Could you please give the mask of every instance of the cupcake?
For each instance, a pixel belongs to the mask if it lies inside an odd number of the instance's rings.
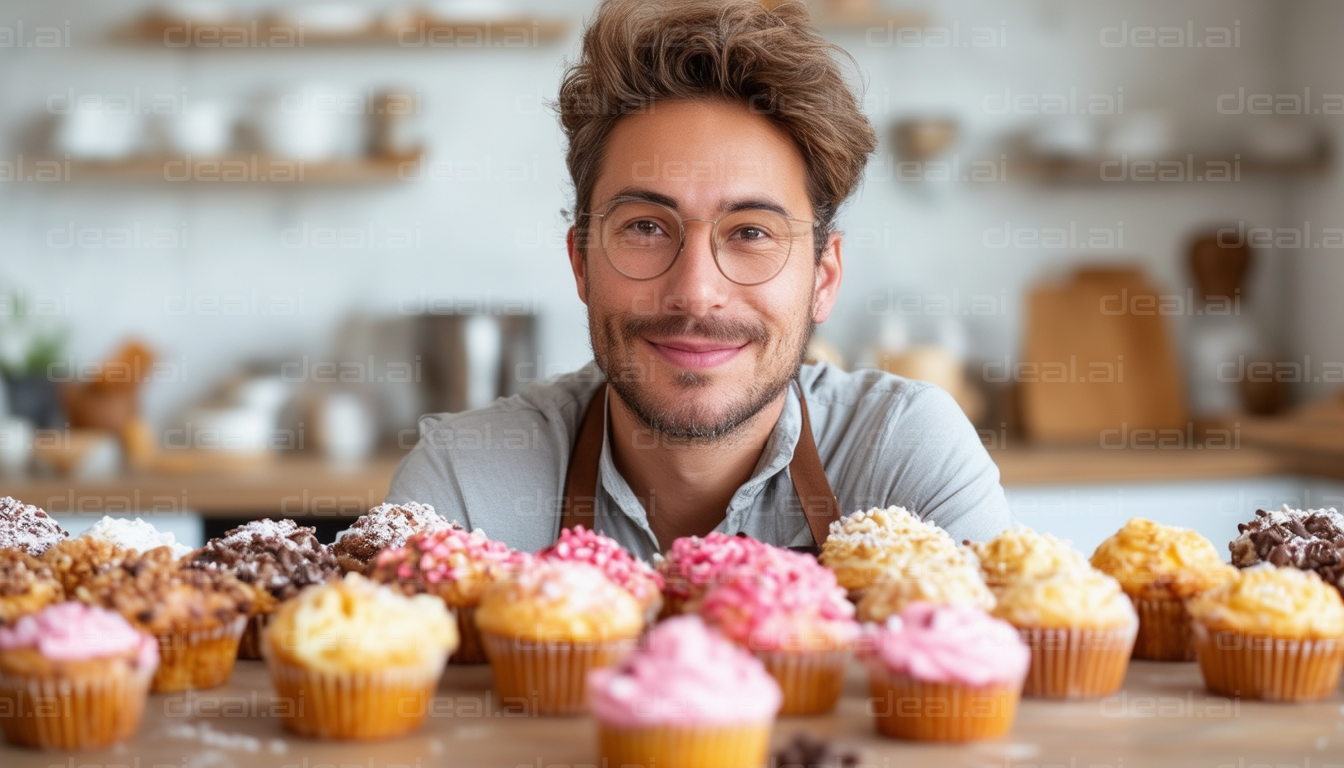
[[[901,507],[894,506],[885,509],[877,508],[854,513],[831,523],[827,539],[821,549],[820,562],[835,573],[839,583],[857,601],[865,590],[887,571],[939,559],[955,561],[959,559],[957,544],[945,531],[935,525],[921,521],[918,516]]]
[[[886,573],[865,591],[857,606],[857,619],[862,622],[879,624],[916,602],[992,610],[996,602],[993,594],[986,585],[972,554],[962,564],[936,560],[923,566],[914,566]]]
[[[1321,579],[1344,593],[1344,518],[1335,509],[1295,510],[1285,504],[1279,511],[1256,510],[1257,519],[1238,525],[1239,535],[1230,545],[1232,564],[1240,569],[1266,562],[1280,567],[1287,566],[1316,572]]]
[[[859,633],[853,605],[848,601],[833,572],[819,565],[811,556],[775,548],[769,556],[756,563],[736,569],[692,606],[705,622],[757,656],[779,683],[784,695],[781,715],[810,715],[832,711],[843,692],[845,666]]]
[[[682,768],[754,768],[766,762],[772,723],[782,701],[778,685],[755,658],[706,628],[698,616],[674,616],[651,630],[640,648],[617,665],[591,671],[588,677],[590,707],[598,725],[599,750],[604,765],[675,766]]]
[[[748,563],[768,552],[769,546],[757,540],[742,536],[732,536],[712,531],[704,537],[684,537],[674,540],[665,558],[657,557],[657,568],[664,581],[664,603],[662,613],[665,617],[681,614],[686,605],[700,598],[708,588],[722,581],[724,575],[740,565]]]
[[[234,528],[192,553],[182,564],[187,568],[226,572],[259,591],[267,592],[272,599],[259,604],[249,619],[239,644],[238,659],[261,659],[260,632],[278,604],[294,597],[305,587],[326,582],[339,577],[340,571],[328,547],[317,540],[315,528],[298,526],[294,521],[262,519]]]
[[[958,742],[996,738],[1010,731],[1032,655],[1011,624],[991,617],[979,608],[916,602],[886,620],[872,635],[862,654],[870,675],[870,712],[874,715],[879,732],[887,736],[921,741]]]
[[[425,593],[439,597],[455,613],[460,641],[459,647],[450,659],[450,663],[479,664],[487,661],[475,620],[475,614],[486,585],[503,577],[526,561],[527,554],[511,550],[502,542],[490,540],[480,529],[469,533],[462,528],[450,527],[423,531],[410,535],[403,547],[384,550],[378,558],[372,576],[375,581],[394,586],[409,595]]]
[[[658,615],[662,604],[661,592],[663,585],[662,576],[649,565],[632,555],[613,539],[578,525],[571,529],[564,529],[555,543],[537,552],[535,557],[544,561],[585,562],[600,568],[610,580],[629,591],[642,606],[647,623],[652,623]]]
[[[1194,648],[1208,690],[1222,696],[1292,702],[1318,700],[1331,695],[1336,690],[1344,661],[1344,602],[1335,588],[1323,582],[1316,573],[1264,564],[1241,571],[1233,582],[1199,595],[1187,604],[1194,623]]]
[[[118,612],[138,629],[159,639],[160,663],[153,682],[153,692],[170,692],[218,687],[228,682],[236,657],[240,638],[249,616],[272,600],[267,593],[255,590],[228,573],[182,568],[167,548],[161,547],[136,555],[89,579],[67,596]]]
[[[46,512],[34,506],[26,504],[12,497],[0,497],[0,549],[19,549],[33,556],[39,556],[56,544],[65,539],[68,535]]]
[[[168,547],[175,558],[180,558],[191,552],[190,548],[177,542],[174,534],[170,532],[160,532],[151,524],[137,517],[132,519],[105,516],[83,533],[81,537],[104,540],[127,550],[143,552],[160,547]]]
[[[79,537],[59,542],[44,552],[40,559],[50,568],[54,576],[61,584],[67,598],[91,601],[83,595],[91,583],[107,574],[120,569],[127,560],[136,558],[138,554],[104,539]]]
[[[1041,534],[1027,528],[1008,529],[989,542],[965,542],[979,560],[982,576],[991,590],[998,591],[1018,581],[1042,578],[1063,570],[1088,570],[1090,566],[1084,555],[1071,547],[1069,543],[1061,540],[1050,534]]]
[[[72,601],[51,605],[18,620],[14,627],[0,628],[0,727],[9,743],[35,748],[74,749],[105,747],[131,738],[140,724],[151,680],[159,659],[155,639],[136,630],[118,614]]]
[[[13,625],[20,617],[35,613],[50,604],[63,601],[64,591],[49,565],[21,550],[6,549],[0,551],[0,626]]]
[[[1132,604],[1115,579],[1089,567],[1077,570],[1065,569],[1045,578],[1020,580],[999,591],[994,614],[1015,626],[1032,651],[1031,664],[1025,687],[1025,695],[1044,698],[1090,698],[1111,695],[1121,687],[1137,633],[1138,619]]]
[[[586,702],[586,677],[589,670],[614,664],[632,649],[643,628],[643,608],[628,591],[611,581],[600,569],[587,563],[535,561],[511,573],[508,579],[487,585],[475,617],[486,653],[493,668],[496,689],[506,710],[558,715],[582,713]]]
[[[312,738],[371,740],[397,737],[417,729],[424,720],[449,654],[455,649],[458,640],[455,623],[440,599],[425,595],[409,597],[353,573],[324,585],[310,587],[279,607],[263,634],[263,648],[276,692],[282,701],[301,702],[281,715],[283,725],[292,732]]]
[[[402,547],[410,535],[419,531],[445,528],[452,525],[429,505],[409,502],[402,504],[381,504],[356,520],[350,528],[338,534],[336,542],[332,545],[331,550],[343,572],[355,572],[366,576],[371,572],[376,558],[384,549]]]
[[[1139,616],[1139,626],[1133,658],[1164,661],[1194,660],[1194,654],[1190,639],[1190,619],[1184,603],[1198,594],[1227,583],[1236,577],[1235,569],[1222,562],[1213,544],[1193,530],[1162,525],[1142,518],[1131,518],[1121,530],[1103,542],[1090,558],[1092,566],[1118,580],[1123,590],[1131,599]]]

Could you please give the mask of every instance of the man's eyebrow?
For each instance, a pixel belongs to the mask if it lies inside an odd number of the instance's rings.
[[[660,204],[675,210],[678,206],[677,199],[668,195],[644,188],[634,187],[626,187],[617,192],[608,202],[613,203],[633,201],[642,201]],[[719,206],[719,214],[750,210],[767,210],[787,217],[791,215],[784,206],[773,200],[766,198],[746,198],[737,200],[726,201]]]

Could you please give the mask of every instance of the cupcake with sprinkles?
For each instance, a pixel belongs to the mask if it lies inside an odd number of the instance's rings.
[[[571,529],[562,530],[556,543],[537,552],[536,557],[543,561],[581,562],[596,566],[612,581],[627,590],[643,608],[646,622],[651,624],[658,615],[662,604],[661,592],[663,585],[663,577],[647,564],[633,556],[613,539],[578,525]]]
[[[749,564],[767,556],[771,546],[744,536],[731,536],[717,532],[712,532],[703,537],[683,537],[675,540],[664,558],[659,558],[657,568],[664,580],[664,617],[682,613],[687,605],[699,599],[709,588],[718,583],[739,566]]]

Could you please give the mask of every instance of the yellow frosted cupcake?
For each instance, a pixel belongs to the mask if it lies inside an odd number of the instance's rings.
[[[1137,633],[1138,619],[1132,604],[1115,579],[1089,567],[1066,569],[1044,578],[1018,580],[998,592],[994,615],[1014,625],[1032,651],[1031,664],[1024,689],[1025,695],[1046,698],[1090,698],[1111,695],[1121,687]]]
[[[1194,646],[1201,671],[1209,690],[1219,695],[1278,701],[1308,701],[1324,698],[1336,690],[1344,661],[1344,602],[1335,588],[1322,581],[1315,573],[1263,564],[1239,572],[1232,582],[1204,593],[1187,603],[1194,625]]]
[[[1026,528],[1007,530],[991,541],[982,543],[970,542],[966,543],[978,558],[983,577],[987,585],[996,592],[1018,581],[1043,578],[1060,571],[1089,569],[1089,565],[1084,555],[1071,547],[1069,543],[1049,534],[1041,534]]]
[[[888,572],[866,590],[857,607],[857,618],[860,622],[881,624],[889,617],[899,613],[912,603],[922,602],[945,606],[976,608],[985,611],[992,610],[996,602],[994,595],[985,584],[973,555],[969,553],[964,562],[954,563],[938,560],[922,566],[915,566]]]
[[[1132,518],[1121,530],[1104,541],[1091,556],[1092,566],[1117,579],[1134,604],[1140,620],[1133,658],[1169,661],[1193,660],[1194,653],[1190,638],[1190,619],[1185,604],[1192,597],[1236,579],[1236,569],[1222,561],[1212,543],[1193,530],[1163,525],[1141,518]]]
[[[957,561],[959,557],[957,543],[944,531],[935,525],[923,522],[918,516],[900,506],[856,512],[832,523],[819,557],[821,563],[835,572],[838,582],[855,600],[887,571],[936,560]]]
[[[644,626],[642,606],[630,592],[613,582],[598,567],[580,562],[533,560],[504,580],[488,585],[476,613],[477,626],[494,674],[496,688],[505,711],[560,715],[581,713],[586,708],[586,680],[588,671],[616,663],[633,648]]]
[[[343,579],[308,588],[279,607],[263,633],[263,651],[280,701],[294,704],[280,713],[284,727],[300,735],[319,738],[369,740],[396,737],[421,726],[448,656],[459,643],[455,622],[441,600],[426,594],[408,597],[351,572]]]

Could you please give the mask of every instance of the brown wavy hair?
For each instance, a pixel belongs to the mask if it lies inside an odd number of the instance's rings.
[[[660,99],[715,98],[741,103],[779,125],[799,147],[807,167],[807,190],[817,224],[817,256],[834,228],[836,212],[858,184],[869,154],[876,148],[875,133],[844,76],[837,58],[850,55],[822,38],[811,23],[807,8],[802,2],[785,2],[767,10],[759,0],[604,0],[584,34],[580,59],[569,67],[562,82],[556,106],[568,143],[567,164],[575,190],[575,214],[587,213],[609,135],[617,122],[626,115],[648,111]]]

